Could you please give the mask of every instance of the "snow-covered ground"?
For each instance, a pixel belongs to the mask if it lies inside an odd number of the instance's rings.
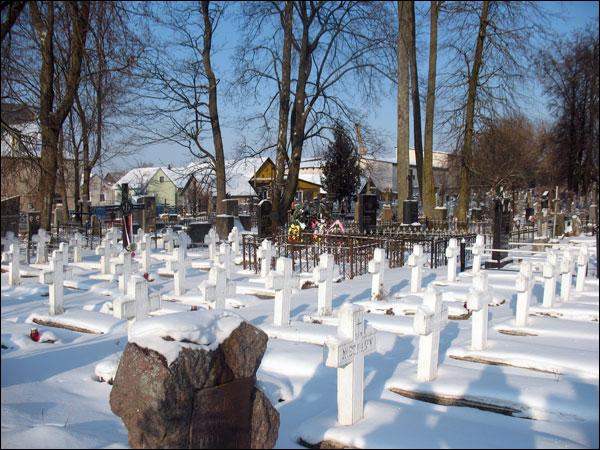
[[[529,335],[505,334],[514,329],[516,264],[499,271],[488,271],[494,306],[489,307],[489,347],[484,351],[470,352],[471,320],[450,320],[441,333],[438,379],[427,383],[416,381],[418,338],[412,331],[412,316],[422,297],[409,293],[410,277],[409,268],[393,269],[386,272],[385,289],[388,295],[381,307],[370,303],[371,276],[366,275],[334,284],[334,309],[347,302],[360,303],[370,311],[365,317],[378,332],[376,352],[365,357],[365,418],[353,426],[336,425],[336,370],[324,366],[322,342],[337,331],[332,323],[313,324],[303,316],[314,315],[317,307],[317,289],[294,290],[291,308],[292,327],[273,328],[273,298],[251,295],[263,288],[254,275],[239,269],[234,276],[243,293],[227,300],[227,309],[264,330],[271,336],[258,373],[259,384],[281,414],[278,448],[300,448],[299,439],[311,444],[326,440],[363,448],[390,448],[599,447],[599,378],[598,279],[588,277],[583,294],[572,291],[573,299],[568,305],[560,303],[553,311],[564,314],[559,318],[532,315],[541,309],[543,290],[540,278],[532,292],[538,307],[530,311]],[[2,448],[127,448],[127,429],[109,407],[110,384],[98,382],[95,370],[111,372],[127,342],[127,322],[112,318],[109,304],[118,294],[117,283],[93,278],[95,264],[83,264],[73,269],[73,280],[65,291],[65,314],[51,319],[94,332],[86,333],[33,324],[32,319],[48,319],[48,287],[39,283],[37,278],[23,278],[21,287],[9,288],[7,273],[2,273],[1,308],[2,331],[1,392]],[[423,272],[423,284],[438,283],[452,316],[461,317],[472,275],[462,273],[457,283],[446,283],[446,267]],[[180,302],[163,301],[159,315],[187,311],[202,298],[198,285],[207,278],[208,272],[192,267],[187,269],[186,295],[176,297]],[[159,276],[158,269],[165,266],[159,251],[151,271],[151,291],[172,299],[173,278]],[[207,256],[203,250],[193,250],[194,266],[199,268]],[[31,327],[40,329],[40,343],[28,338]],[[99,258],[89,251],[83,255],[86,263],[97,263]],[[464,357],[479,358],[496,364],[467,361]],[[432,398],[445,400],[454,406],[431,403]],[[21,267],[33,273],[35,268]],[[391,309],[395,315],[384,314]]]

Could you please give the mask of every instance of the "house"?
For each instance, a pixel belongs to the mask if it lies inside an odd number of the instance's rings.
[[[109,173],[108,175],[102,176],[94,173],[90,178],[90,188],[89,186],[90,202],[91,206],[106,206],[116,204],[115,195],[115,190],[113,190],[114,183],[120,178],[120,174]]]

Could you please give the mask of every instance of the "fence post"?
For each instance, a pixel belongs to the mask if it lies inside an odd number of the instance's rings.
[[[465,271],[466,247],[466,242],[464,238],[461,240],[460,247],[460,272],[464,272]]]

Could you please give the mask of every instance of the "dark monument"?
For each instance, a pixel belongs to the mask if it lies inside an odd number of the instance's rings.
[[[207,234],[212,226],[209,222],[190,222],[187,228],[187,233],[190,238],[192,243],[204,243],[204,239]]]
[[[128,183],[123,183],[121,186],[121,203],[118,205],[107,206],[106,209],[110,213],[111,221],[114,222],[117,212],[121,214],[122,232],[122,242],[123,248],[126,248],[133,243],[133,214],[134,210],[144,210],[144,204],[133,204],[129,197]]]
[[[156,198],[153,196],[140,196],[137,200],[137,205],[142,205],[144,209],[136,209],[133,211],[134,219],[134,223],[136,223],[147,233],[155,232],[156,226],[156,218],[157,214],[156,207]]]
[[[265,199],[260,201],[257,207],[257,218],[258,236],[261,237],[270,236],[272,233],[272,218],[271,220],[272,205],[271,200]]]
[[[377,218],[378,202],[376,194],[360,194],[358,205],[359,211],[358,216],[359,228],[360,232],[369,232],[376,229],[377,223]]]
[[[410,173],[407,177],[408,187],[408,197],[403,203],[403,218],[402,222],[405,224],[412,224],[418,221],[418,200],[414,198],[413,194],[412,185],[412,176]]]
[[[508,249],[508,244],[510,236],[511,226],[511,220],[512,212],[510,208],[510,203],[509,199],[502,199],[498,198],[494,200],[493,244],[493,249]],[[493,251],[492,254],[492,261],[486,261],[485,268],[495,268],[499,269],[513,261],[509,258],[507,252]]]
[[[19,234],[19,223],[20,201],[20,196],[15,196],[1,201],[1,220],[0,235],[4,237],[8,231],[12,232],[16,238]]]
[[[226,207],[225,211],[226,210],[225,214],[230,215],[236,217],[239,215],[239,204],[237,199],[226,199],[222,201]]]

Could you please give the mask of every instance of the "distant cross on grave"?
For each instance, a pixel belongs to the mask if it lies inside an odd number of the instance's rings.
[[[219,263],[225,270],[226,276],[230,280],[232,272],[231,249],[228,243],[224,242],[220,244],[219,251]]]
[[[12,244],[17,244],[17,246],[19,241],[18,239],[12,231],[7,231],[5,235],[1,239],[1,244],[4,251],[8,251],[8,250]]]
[[[451,238],[445,252],[448,261],[447,274],[447,280],[451,282],[456,282],[457,264],[457,257],[459,254],[459,247],[456,238]]]
[[[484,254],[485,248],[485,238],[481,235],[477,235],[475,244],[472,247],[473,260],[472,271],[474,274],[480,272],[481,268],[481,261]]]
[[[422,282],[422,274],[423,264],[425,263],[426,259],[423,253],[423,248],[420,244],[415,244],[413,248],[413,253],[409,257],[408,262],[408,266],[411,267],[411,282],[410,293],[416,293],[421,292],[422,288],[421,286]]]
[[[441,329],[447,324],[448,316],[448,311],[447,307],[442,300],[442,293],[433,286],[429,286],[425,294],[422,306],[418,307],[414,318],[413,327],[415,332],[420,336],[419,341],[418,366],[417,379],[424,382],[433,380],[437,377],[438,365],[439,343]]]
[[[148,283],[143,277],[137,276],[132,276],[129,280],[127,290],[127,294],[116,298],[113,304],[113,314],[115,318],[131,320],[140,320],[144,318],[153,311],[160,309],[160,297],[157,295],[149,295],[148,288]]]
[[[273,254],[272,249],[272,245],[270,240],[265,239],[262,242],[260,247],[258,251],[258,257],[261,262],[261,278],[266,279],[271,271],[271,267]]]
[[[385,250],[377,247],[374,251],[373,259],[368,262],[368,270],[372,275],[372,281],[371,300],[373,301],[382,299],[384,295],[384,276],[388,263],[385,257]]]
[[[235,285],[232,283],[228,283],[225,269],[215,264],[209,271],[209,275],[208,280],[202,283],[200,287],[203,297],[206,302],[212,302],[216,303],[214,308],[220,310],[225,309],[226,305],[226,297],[235,295]]]
[[[74,263],[78,263],[82,261],[81,248],[83,244],[83,236],[78,232],[76,232],[70,240],[69,244],[73,249],[73,261]]]
[[[228,240],[231,246],[233,256],[236,257],[240,255],[239,233],[238,228],[234,226],[228,236]]]
[[[132,269],[132,256],[131,252],[127,251],[123,251],[119,254],[118,261],[115,267],[119,268],[119,274],[118,283],[119,291],[127,294],[128,284],[131,275]]]
[[[10,286],[16,286],[20,284],[20,252],[18,243],[13,243],[8,247],[8,251],[4,252],[2,256],[3,261],[7,261],[9,265],[8,278],[8,282]]]
[[[340,309],[338,315],[339,320],[338,333],[335,338],[328,338],[324,347],[324,360],[327,367],[337,368],[337,390],[338,424],[343,425],[352,425],[363,418],[364,396],[364,357],[376,350],[376,334],[370,327],[366,326],[363,308],[357,305],[345,304]]]
[[[174,291],[175,295],[182,295],[185,293],[186,271],[186,260],[184,247],[180,246],[172,251],[172,255],[170,259],[170,267],[174,274]]]
[[[43,264],[47,263],[47,251],[46,249],[47,245],[50,241],[50,237],[44,229],[40,228],[37,235],[33,236],[31,240],[37,244],[36,258],[35,263],[38,264]]]
[[[472,313],[472,329],[471,350],[484,350],[487,346],[488,324],[488,305],[491,300],[491,294],[488,289],[484,289],[488,284],[487,277],[487,273],[483,272],[479,272],[476,280],[474,277],[474,286],[469,291],[467,298],[467,307]]]
[[[275,289],[274,318],[274,325],[280,327],[289,325],[290,321],[291,294],[292,282],[292,262],[291,258],[281,257],[277,260],[276,270],[269,273],[266,285],[267,289]]]
[[[184,231],[182,230],[177,232],[177,241],[179,248],[182,248],[183,250],[184,257],[187,257],[187,252],[188,248],[192,241],[188,234]]]
[[[105,238],[110,242],[112,247],[117,247],[118,245],[118,230],[113,225],[106,233]]]
[[[59,251],[62,253],[63,257],[63,265],[64,267],[68,266],[69,262],[69,244],[65,242],[61,242],[59,245]]]
[[[563,302],[568,302],[570,298],[572,279],[572,260],[569,248],[564,250],[560,263],[561,283],[561,290],[560,295]]]
[[[517,327],[527,327],[530,301],[533,285],[533,276],[530,262],[526,261],[521,262],[520,271],[515,282],[517,293],[517,298],[516,317],[515,322]]]
[[[96,255],[101,255],[100,262],[101,273],[105,275],[110,274],[110,265],[111,259],[114,255],[116,251],[112,241],[110,239],[104,238],[99,246],[95,250]]]
[[[149,272],[151,265],[151,234],[145,233],[140,243],[139,244],[139,248],[141,251],[142,270],[145,272]]]
[[[49,315],[61,315],[64,311],[64,289],[63,284],[64,280],[63,267],[63,256],[60,251],[54,250],[50,262],[50,268],[42,271],[39,275],[39,279],[40,283],[47,284],[49,285]]]
[[[333,254],[321,254],[319,261],[319,265],[313,269],[313,282],[318,283],[318,315],[323,316],[329,316],[332,312],[333,277],[335,266]]]
[[[576,285],[575,292],[583,292],[584,288],[585,280],[589,258],[588,246],[583,245],[580,249],[579,253],[577,257],[577,272]]]
[[[165,250],[168,254],[172,253],[174,246],[175,235],[172,228],[168,227],[170,228],[167,228],[164,234],[162,239],[163,241],[163,245]]]
[[[211,228],[207,234],[204,239],[204,243],[208,246],[209,258],[212,262],[216,262],[218,259],[217,250],[216,245],[218,240],[215,229]]]
[[[548,260],[543,265],[542,273],[544,280],[543,307],[550,308],[555,306],[556,293],[557,269],[556,265]]]

